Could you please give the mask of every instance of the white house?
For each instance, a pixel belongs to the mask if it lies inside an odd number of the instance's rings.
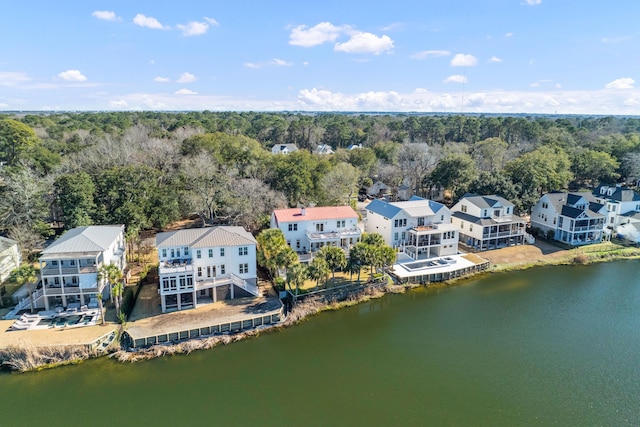
[[[606,225],[613,228],[621,224],[629,223],[629,216],[636,212],[640,212],[640,195],[631,189],[617,186],[603,186],[596,187],[592,194],[597,202],[605,205],[609,213]]]
[[[334,152],[333,148],[331,146],[324,144],[320,144],[315,148],[314,153],[317,154],[333,154]]]
[[[398,248],[407,254],[413,259],[423,259],[456,254],[458,250],[458,228],[451,224],[451,211],[444,205],[437,202],[416,197],[412,197],[409,201],[395,202],[390,203],[380,200],[373,200],[366,206],[367,216],[365,227],[367,233],[379,233],[388,245]]]
[[[597,243],[602,241],[608,213],[606,206],[597,202],[592,194],[588,192],[565,193],[561,192],[552,192],[542,196],[532,209],[531,218],[531,227],[547,234],[551,233],[554,239],[573,246]]]
[[[0,283],[7,279],[13,270],[19,267],[21,262],[21,254],[16,241],[0,236]]]
[[[271,228],[279,228],[283,233],[288,245],[298,253],[304,253],[315,251],[326,245],[336,246],[347,249],[359,241],[362,233],[358,225],[358,214],[349,206],[329,206],[327,207],[309,207],[274,210],[271,216]]]
[[[242,227],[232,226],[211,227],[188,229],[158,233],[156,239],[159,263],[159,288],[162,312],[179,310],[196,307],[202,304],[243,297],[258,296],[256,265],[256,239]]]
[[[272,147],[272,154],[289,154],[298,150],[297,146],[294,144],[288,143],[290,144],[277,144]]]
[[[525,220],[514,214],[514,205],[506,199],[496,195],[488,195],[484,196],[473,194],[466,194],[451,208],[452,214],[452,223],[460,229],[460,241],[467,246],[480,250],[484,250],[523,244],[525,240]]]
[[[348,152],[349,151],[356,149],[360,149],[364,147],[362,145],[361,143],[359,144],[350,144],[347,148]]]
[[[49,310],[50,308],[88,305],[92,307],[97,307],[97,297],[100,293],[103,299],[108,299],[110,290],[105,281],[97,279],[99,270],[103,265],[115,264],[123,273],[126,267],[126,248],[124,235],[125,225],[96,225],[75,228],[67,231],[43,251],[39,259],[41,280],[38,288],[34,294],[35,307]]]

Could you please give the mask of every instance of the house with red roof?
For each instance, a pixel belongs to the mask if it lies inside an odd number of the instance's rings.
[[[288,245],[298,253],[312,252],[328,245],[340,247],[346,249],[357,243],[361,236],[362,232],[358,226],[358,214],[349,206],[327,206],[325,207],[308,207],[274,210],[271,216],[271,228],[279,228],[283,233]]]

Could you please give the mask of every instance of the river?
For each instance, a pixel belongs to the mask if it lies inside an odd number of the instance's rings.
[[[528,425],[589,426],[593,425],[640,426],[640,282],[638,261],[622,261],[588,266],[542,267],[519,272],[486,275],[448,288],[415,290],[401,295],[392,295],[335,312],[323,313],[289,329],[215,349],[133,364],[121,364],[106,358],[36,373],[0,375],[0,397],[3,425],[17,426],[188,425],[244,425],[276,426],[289,425],[373,425],[503,426]]]

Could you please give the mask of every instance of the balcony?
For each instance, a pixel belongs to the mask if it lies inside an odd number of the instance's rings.
[[[348,229],[331,231],[306,232],[306,236],[311,242],[318,241],[326,241],[342,239],[347,238],[359,238],[361,234],[361,230],[357,227]]]
[[[188,273],[192,273],[194,270],[191,259],[186,259],[184,260],[176,260],[172,262],[167,261],[160,263],[159,268],[159,274],[162,275],[171,274]]]

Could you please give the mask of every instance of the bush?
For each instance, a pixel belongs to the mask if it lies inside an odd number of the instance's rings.
[[[577,254],[573,259],[573,263],[576,264],[584,265],[588,263],[588,257],[584,254]]]

